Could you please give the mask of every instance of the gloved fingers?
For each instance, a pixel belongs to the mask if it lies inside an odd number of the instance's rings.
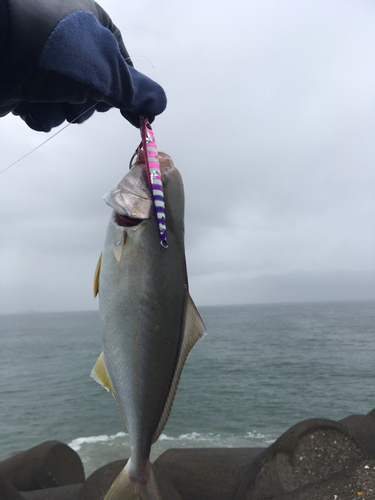
[[[145,115],[140,115],[136,112],[135,112],[122,109],[120,111],[123,117],[127,119],[132,125],[138,128],[140,128],[141,124],[141,117],[145,117]],[[151,124],[154,120],[156,116],[150,115],[146,117]]]
[[[71,0],[64,2],[57,0],[32,0],[7,0],[15,8],[9,9],[12,32],[7,45],[8,52],[2,59],[0,86],[0,117],[12,111],[23,118],[30,127],[36,130],[48,131],[65,120],[82,122],[92,114],[94,109],[103,112],[114,106],[120,109],[123,115],[136,127],[140,126],[140,116],[145,116],[151,121],[166,108],[166,96],[160,85],[135,70],[119,31],[107,13],[93,0]],[[95,101],[95,107],[88,111]]]
[[[22,102],[13,110],[13,114],[22,118],[30,128],[37,131],[48,132],[53,128],[59,126],[66,120],[71,123],[82,123],[92,116],[95,111],[104,112],[111,108],[107,103],[97,103],[90,99],[83,103],[76,104],[66,103],[38,103]]]
[[[154,120],[156,115],[162,114],[166,107],[167,101],[165,93],[161,86],[143,74],[131,67],[129,71],[131,75],[135,91],[131,109],[121,108],[120,110],[122,115],[133,125],[140,129],[141,117],[146,117],[151,124]],[[119,107],[115,103],[114,106]]]
[[[162,87],[156,82],[132,67],[129,67],[129,71],[134,89],[134,96],[131,105],[128,110],[137,112],[139,116],[143,116],[149,118],[160,114],[165,110],[167,103],[166,95]],[[121,108],[125,108],[125,106],[120,106]]]
[[[93,14],[83,11],[77,11],[63,18],[53,31],[45,44],[38,63],[40,68],[62,75],[81,84],[88,92],[88,96],[99,101],[105,101],[110,105],[136,114],[150,117],[160,114],[166,108],[166,96],[161,86],[126,63],[116,38],[111,31],[102,26]],[[71,102],[68,94],[64,100]]]
[[[49,132],[54,127],[61,125],[65,119],[65,113],[62,105],[58,103],[36,103],[22,102],[13,109],[12,113],[17,116],[19,116],[25,121],[28,126],[34,130],[44,132]]]
[[[120,51],[116,38],[107,28],[103,27],[92,13],[85,11],[76,11],[63,18],[55,28],[45,43],[38,62],[39,67],[65,76],[89,88],[95,93],[102,96],[101,100],[106,100],[112,106],[114,102],[121,102],[127,106],[131,104],[134,91],[129,71],[130,67],[125,61]],[[69,101],[69,95],[65,101]]]

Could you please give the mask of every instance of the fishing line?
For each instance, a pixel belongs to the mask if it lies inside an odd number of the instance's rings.
[[[93,105],[78,116],[73,120],[55,133],[50,137],[37,146],[20,158],[0,172],[0,176],[2,174],[18,163],[44,145],[55,137],[68,127],[71,125],[82,116],[95,107],[97,103]]]
[[[72,124],[82,116],[96,106],[96,103],[86,110],[69,123],[55,133],[40,144],[31,150],[23,156],[1,171],[0,170],[0,175],[2,174],[17,164],[51,140]],[[156,72],[155,67],[149,59],[143,56],[135,55],[125,59],[141,58],[144,59],[149,62],[149,63],[153,69],[154,73],[154,78],[155,80]]]
[[[153,78],[155,81],[156,77],[156,71],[155,67],[149,59],[144,56],[135,55],[129,56],[129,58],[125,58],[126,61],[127,59],[131,60],[135,58],[140,58],[145,60],[150,64],[152,68],[154,73]]]

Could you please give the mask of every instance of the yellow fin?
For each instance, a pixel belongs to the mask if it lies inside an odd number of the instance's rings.
[[[91,377],[108,391],[111,389],[111,385],[110,381],[106,367],[104,358],[103,353],[101,353],[91,373]]]
[[[91,377],[109,392],[111,389],[111,392],[118,405],[118,400],[112,387],[106,367],[104,359],[103,353],[101,353],[91,373]]]
[[[96,268],[94,278],[94,283],[93,287],[94,297],[95,297],[98,295],[99,291],[99,283],[100,273],[102,258],[102,254],[101,252]]]
[[[187,294],[186,299],[183,337],[181,349],[176,369],[170,389],[161,417],[153,437],[153,443],[155,443],[159,437],[169,417],[185,362],[189,353],[195,344],[204,334],[206,330],[202,319],[199,314],[193,301],[188,293]]]

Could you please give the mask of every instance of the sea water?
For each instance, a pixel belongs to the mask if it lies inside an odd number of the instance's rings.
[[[356,413],[367,413],[375,407],[374,361],[375,357],[375,302],[330,303],[277,304],[205,307],[199,308],[207,329],[207,335],[194,347],[187,360],[170,418],[158,442],[153,446],[152,459],[171,447],[266,447],[294,424],[307,418],[320,417],[337,420]],[[129,437],[114,398],[90,378],[90,372],[101,351],[101,325],[98,312],[0,315],[1,362],[0,367],[0,456],[32,447],[46,440],[60,440],[70,445],[82,457],[87,475],[108,462],[129,456]]]

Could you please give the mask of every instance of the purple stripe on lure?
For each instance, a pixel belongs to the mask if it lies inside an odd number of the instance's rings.
[[[141,122],[141,129],[142,147],[144,151],[146,164],[149,176],[150,189],[152,194],[153,202],[157,219],[160,238],[160,242],[163,248],[167,248],[168,244],[166,238],[166,223],[164,199],[162,180],[159,163],[156,144],[151,126],[146,117]]]

